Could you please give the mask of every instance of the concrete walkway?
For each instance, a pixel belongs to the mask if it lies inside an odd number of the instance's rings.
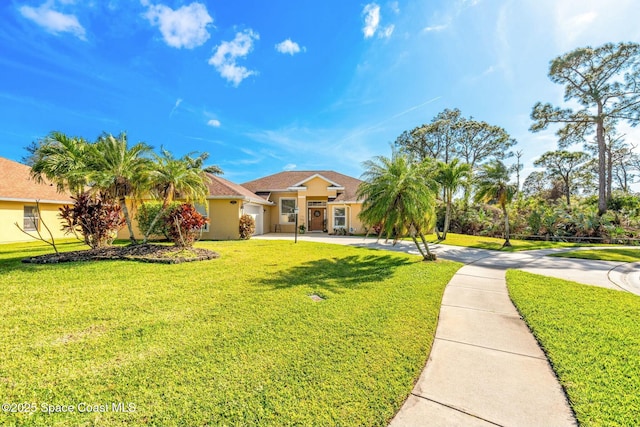
[[[577,422],[564,393],[546,357],[509,298],[505,278],[506,270],[512,268],[618,290],[625,290],[640,295],[640,263],[628,264],[623,263],[548,257],[549,253],[572,250],[577,248],[543,250],[509,253],[433,244],[432,248],[439,258],[458,261],[467,264],[455,274],[445,289],[435,339],[428,361],[411,394],[391,423],[389,427],[442,426],[576,426]],[[399,242],[396,246],[373,239],[308,234],[298,239],[405,252],[419,255],[412,242]],[[273,239],[293,239],[293,235],[270,234],[256,238]]]
[[[435,338],[428,362],[411,394],[391,423],[392,427],[429,425],[438,426],[458,425],[473,426],[573,426],[577,424],[563,391],[543,352],[511,302],[507,292],[504,266],[477,266],[472,264],[464,267],[456,273],[445,289]]]

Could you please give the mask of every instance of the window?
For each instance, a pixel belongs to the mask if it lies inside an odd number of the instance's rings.
[[[280,223],[282,224],[295,223],[295,217],[296,199],[292,198],[281,198],[280,201]]]
[[[344,207],[337,207],[333,209],[334,223],[334,228],[342,228],[346,227],[346,208]]]
[[[308,201],[307,204],[308,207],[325,207],[327,202],[323,201]]]
[[[195,204],[196,211],[201,214],[205,218],[210,220],[208,216],[207,209],[206,205],[200,204]],[[202,232],[208,232],[209,230],[209,222],[207,222],[201,229]]]
[[[37,210],[35,206],[24,206],[23,230],[28,231],[37,231],[39,228],[39,219]]]

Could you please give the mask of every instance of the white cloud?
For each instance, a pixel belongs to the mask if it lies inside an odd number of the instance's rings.
[[[294,42],[290,39],[287,39],[277,44],[276,43],[275,48],[280,53],[293,55],[302,51],[306,50],[303,46],[301,49],[298,43]]]
[[[399,14],[400,12],[399,3],[398,1],[394,1],[390,3],[389,2],[389,6],[392,11],[396,14]]]
[[[394,25],[390,25],[386,27],[379,33],[379,36],[382,38],[389,38],[392,34],[395,28],[395,26]]]
[[[444,24],[440,24],[442,25],[438,25],[428,26],[423,29],[423,32],[439,32],[444,30],[448,28],[448,25]]]
[[[377,34],[379,38],[389,38],[392,34],[395,28],[395,25],[389,25],[383,28],[379,26],[381,22],[380,6],[375,3],[370,3],[365,6],[362,13],[364,16],[364,26],[362,30],[365,38],[370,38]],[[393,10],[393,4],[391,4],[391,9]]]
[[[244,79],[252,75],[256,75],[257,72],[236,64],[236,59],[245,57],[251,52],[255,40],[259,40],[259,35],[250,29],[242,32],[238,32],[233,41],[224,41],[216,47],[214,55],[209,59],[208,63],[214,66],[221,76],[237,87]]]
[[[292,163],[287,163],[283,168],[284,171],[290,171],[296,169],[297,165]]]
[[[364,16],[364,22],[365,24],[362,30],[366,39],[374,36],[379,26],[380,22],[380,6],[374,3],[370,3],[365,6],[362,13]]]
[[[48,1],[38,7],[24,6],[19,8],[20,13],[26,18],[34,22],[42,27],[49,32],[55,34],[67,32],[72,34],[82,40],[86,40],[85,36],[86,32],[84,28],[79,22],[75,15],[65,14],[52,9],[54,2]]]
[[[174,10],[164,5],[152,5],[146,0],[142,0],[142,4],[149,7],[144,16],[150,21],[152,25],[158,26],[166,43],[171,47],[192,49],[203,44],[209,39],[210,35],[207,28],[213,21],[204,4],[194,2],[187,6],[183,6],[178,9]]]
[[[180,105],[183,101],[183,99],[182,98],[178,98],[176,101],[174,106],[171,111],[169,115],[169,117],[170,119],[176,110]]]
[[[212,127],[216,127],[216,128],[221,126],[221,122],[219,120],[215,119],[212,119],[207,122],[207,125]]]

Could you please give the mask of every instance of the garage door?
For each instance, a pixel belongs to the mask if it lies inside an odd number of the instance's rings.
[[[244,207],[245,213],[250,215],[254,218],[255,224],[255,231],[254,235],[259,235],[263,234],[263,210],[262,206],[258,205],[249,204],[245,204]]]

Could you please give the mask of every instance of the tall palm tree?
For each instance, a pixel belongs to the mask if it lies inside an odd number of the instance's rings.
[[[449,164],[438,160],[435,181],[442,187],[444,194],[444,201],[446,205],[444,227],[441,239],[446,240],[447,233],[450,225],[451,209],[453,197],[455,193],[466,181],[470,177],[471,169],[470,165],[466,163],[460,163],[459,158],[454,158]]]
[[[138,143],[129,147],[126,133],[122,132],[116,137],[106,133],[99,137],[96,143],[92,145],[92,151],[89,178],[93,185],[93,189],[100,191],[119,202],[130,234],[130,240],[135,244],[137,243],[133,231],[130,214],[126,202],[128,197],[137,197],[146,189],[151,162],[147,155],[151,152],[151,147],[144,143]]]
[[[56,184],[59,192],[67,190],[76,195],[83,193],[87,182],[88,167],[90,144],[82,138],[76,137],[69,137],[61,132],[54,131],[34,145],[32,157],[31,177],[37,182],[42,183],[46,179]]]
[[[501,207],[505,222],[505,241],[502,247],[507,247],[511,246],[510,239],[509,220],[507,206],[512,201],[517,189],[515,185],[509,183],[509,170],[500,160],[495,160],[486,164],[482,165],[475,179],[476,187],[475,202],[488,202],[494,201]]]
[[[382,228],[380,234],[393,239],[394,245],[403,235],[410,234],[424,260],[435,260],[435,255],[430,252],[424,234],[433,226],[436,185],[432,178],[428,163],[412,163],[407,156],[394,151],[391,158],[379,156],[364,163],[366,170],[362,176],[364,181],[360,186],[357,193],[358,198],[363,200],[362,209],[358,216],[366,225],[373,226],[380,224]],[[420,237],[424,246],[424,251],[416,237]]]
[[[153,194],[162,199],[162,205],[152,221],[144,237],[145,244],[156,223],[176,195],[188,202],[193,200],[200,201],[205,199],[208,192],[207,184],[209,179],[203,167],[203,163],[208,157],[208,153],[203,153],[193,158],[194,153],[190,153],[179,159],[173,157],[172,153],[161,147],[161,155],[154,154],[154,163],[148,177],[148,184]]]

